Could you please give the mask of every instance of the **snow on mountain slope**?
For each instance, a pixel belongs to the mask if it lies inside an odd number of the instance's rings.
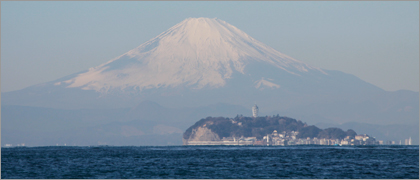
[[[260,78],[262,79],[257,81],[256,80],[255,85],[256,83],[255,88],[263,90],[261,89],[264,89],[264,85],[265,87],[274,88],[280,88],[280,85],[276,84],[264,79],[265,78]],[[271,80],[273,79],[268,79]]]
[[[281,53],[266,45],[256,40],[237,28],[219,19],[199,18],[188,18],[172,27],[154,38],[134,49],[108,62],[94,68],[90,68],[88,72],[83,73],[74,78],[64,81],[68,88],[77,87],[87,90],[94,90],[100,92],[107,92],[113,89],[123,90],[128,87],[140,91],[144,89],[164,87],[175,87],[181,85],[185,85],[195,89],[200,89],[206,86],[216,88],[224,86],[234,71],[244,74],[244,68],[251,61],[255,61],[269,64],[287,72],[298,76],[303,73],[313,70],[327,74],[319,68],[315,68]],[[271,87],[278,87],[262,80],[259,84],[262,83]]]

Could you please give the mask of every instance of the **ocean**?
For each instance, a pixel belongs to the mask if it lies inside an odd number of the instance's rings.
[[[100,146],[88,147],[64,146],[1,148],[1,179],[22,179],[26,178],[35,179],[67,179],[74,178],[81,179],[85,178],[116,179],[130,178],[137,179],[158,179],[162,178],[171,179],[200,179],[204,178],[219,179],[277,179],[281,178],[288,179],[292,178],[317,179],[344,179],[351,178],[386,179],[419,178],[419,146],[331,146],[302,145],[298,146],[154,146]]]

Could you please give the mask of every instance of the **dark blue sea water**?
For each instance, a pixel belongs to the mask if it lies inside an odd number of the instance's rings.
[[[336,179],[353,178],[384,178],[388,179],[397,178],[419,178],[419,146],[359,146],[355,147],[349,146],[288,146],[284,147],[228,146],[178,146],[156,147],[114,147],[110,146],[88,147],[70,147],[27,147],[1,148],[1,178],[5,179],[20,178],[42,179],[52,178],[56,179],[65,178],[99,178],[104,179],[109,178],[116,179],[127,178],[146,179],[168,178],[172,179],[181,178],[191,178],[196,179],[200,178],[225,179],[231,178],[242,179],[250,178],[255,179],[274,178],[332,178]]]

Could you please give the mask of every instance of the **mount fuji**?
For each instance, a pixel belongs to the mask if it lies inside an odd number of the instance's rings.
[[[232,74],[236,72],[245,75],[244,69],[249,63],[257,62],[275,67],[294,75],[310,71],[324,72],[318,68],[314,68],[279,52],[254,39],[235,27],[219,19],[197,18],[189,18],[174,26],[156,37],[134,49],[102,65],[89,69],[89,71],[67,81],[57,82],[58,85],[64,82],[67,88],[78,87],[85,90],[94,90],[98,92],[105,93],[115,90],[133,89],[140,92],[144,89],[175,87],[182,85],[195,89],[201,89],[205,87],[216,88],[225,86],[227,80],[232,78]],[[256,83],[263,86],[276,87],[280,86],[262,78]]]
[[[389,92],[364,81],[351,74],[314,67],[281,53],[257,40],[225,21],[215,18],[188,18],[152,39],[129,51],[101,65],[49,82],[2,94],[2,106],[24,106],[73,110],[78,109],[103,109],[130,108],[134,111],[141,111],[140,106],[144,109],[145,104],[161,109],[157,114],[177,112],[167,109],[177,109],[200,108],[217,105],[242,107],[248,110],[256,102],[260,107],[262,114],[270,115],[279,113],[311,123],[335,123],[358,122],[378,124],[418,124],[419,114],[419,93],[405,90]],[[207,115],[220,116],[225,108],[216,108],[216,111],[199,114],[195,117]],[[167,116],[167,123],[178,121]],[[240,112],[229,112],[235,114]]]

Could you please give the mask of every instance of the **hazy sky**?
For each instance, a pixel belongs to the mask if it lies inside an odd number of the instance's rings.
[[[404,89],[419,91],[419,2],[296,2],[160,2],[83,2],[79,1],[71,2],[15,2],[1,2],[1,91],[6,92],[21,89],[29,86],[54,80],[104,63],[136,47],[185,19],[189,17],[217,17],[235,26],[256,39],[285,54],[314,66],[331,70],[338,70],[355,75],[366,81],[389,91]]]

